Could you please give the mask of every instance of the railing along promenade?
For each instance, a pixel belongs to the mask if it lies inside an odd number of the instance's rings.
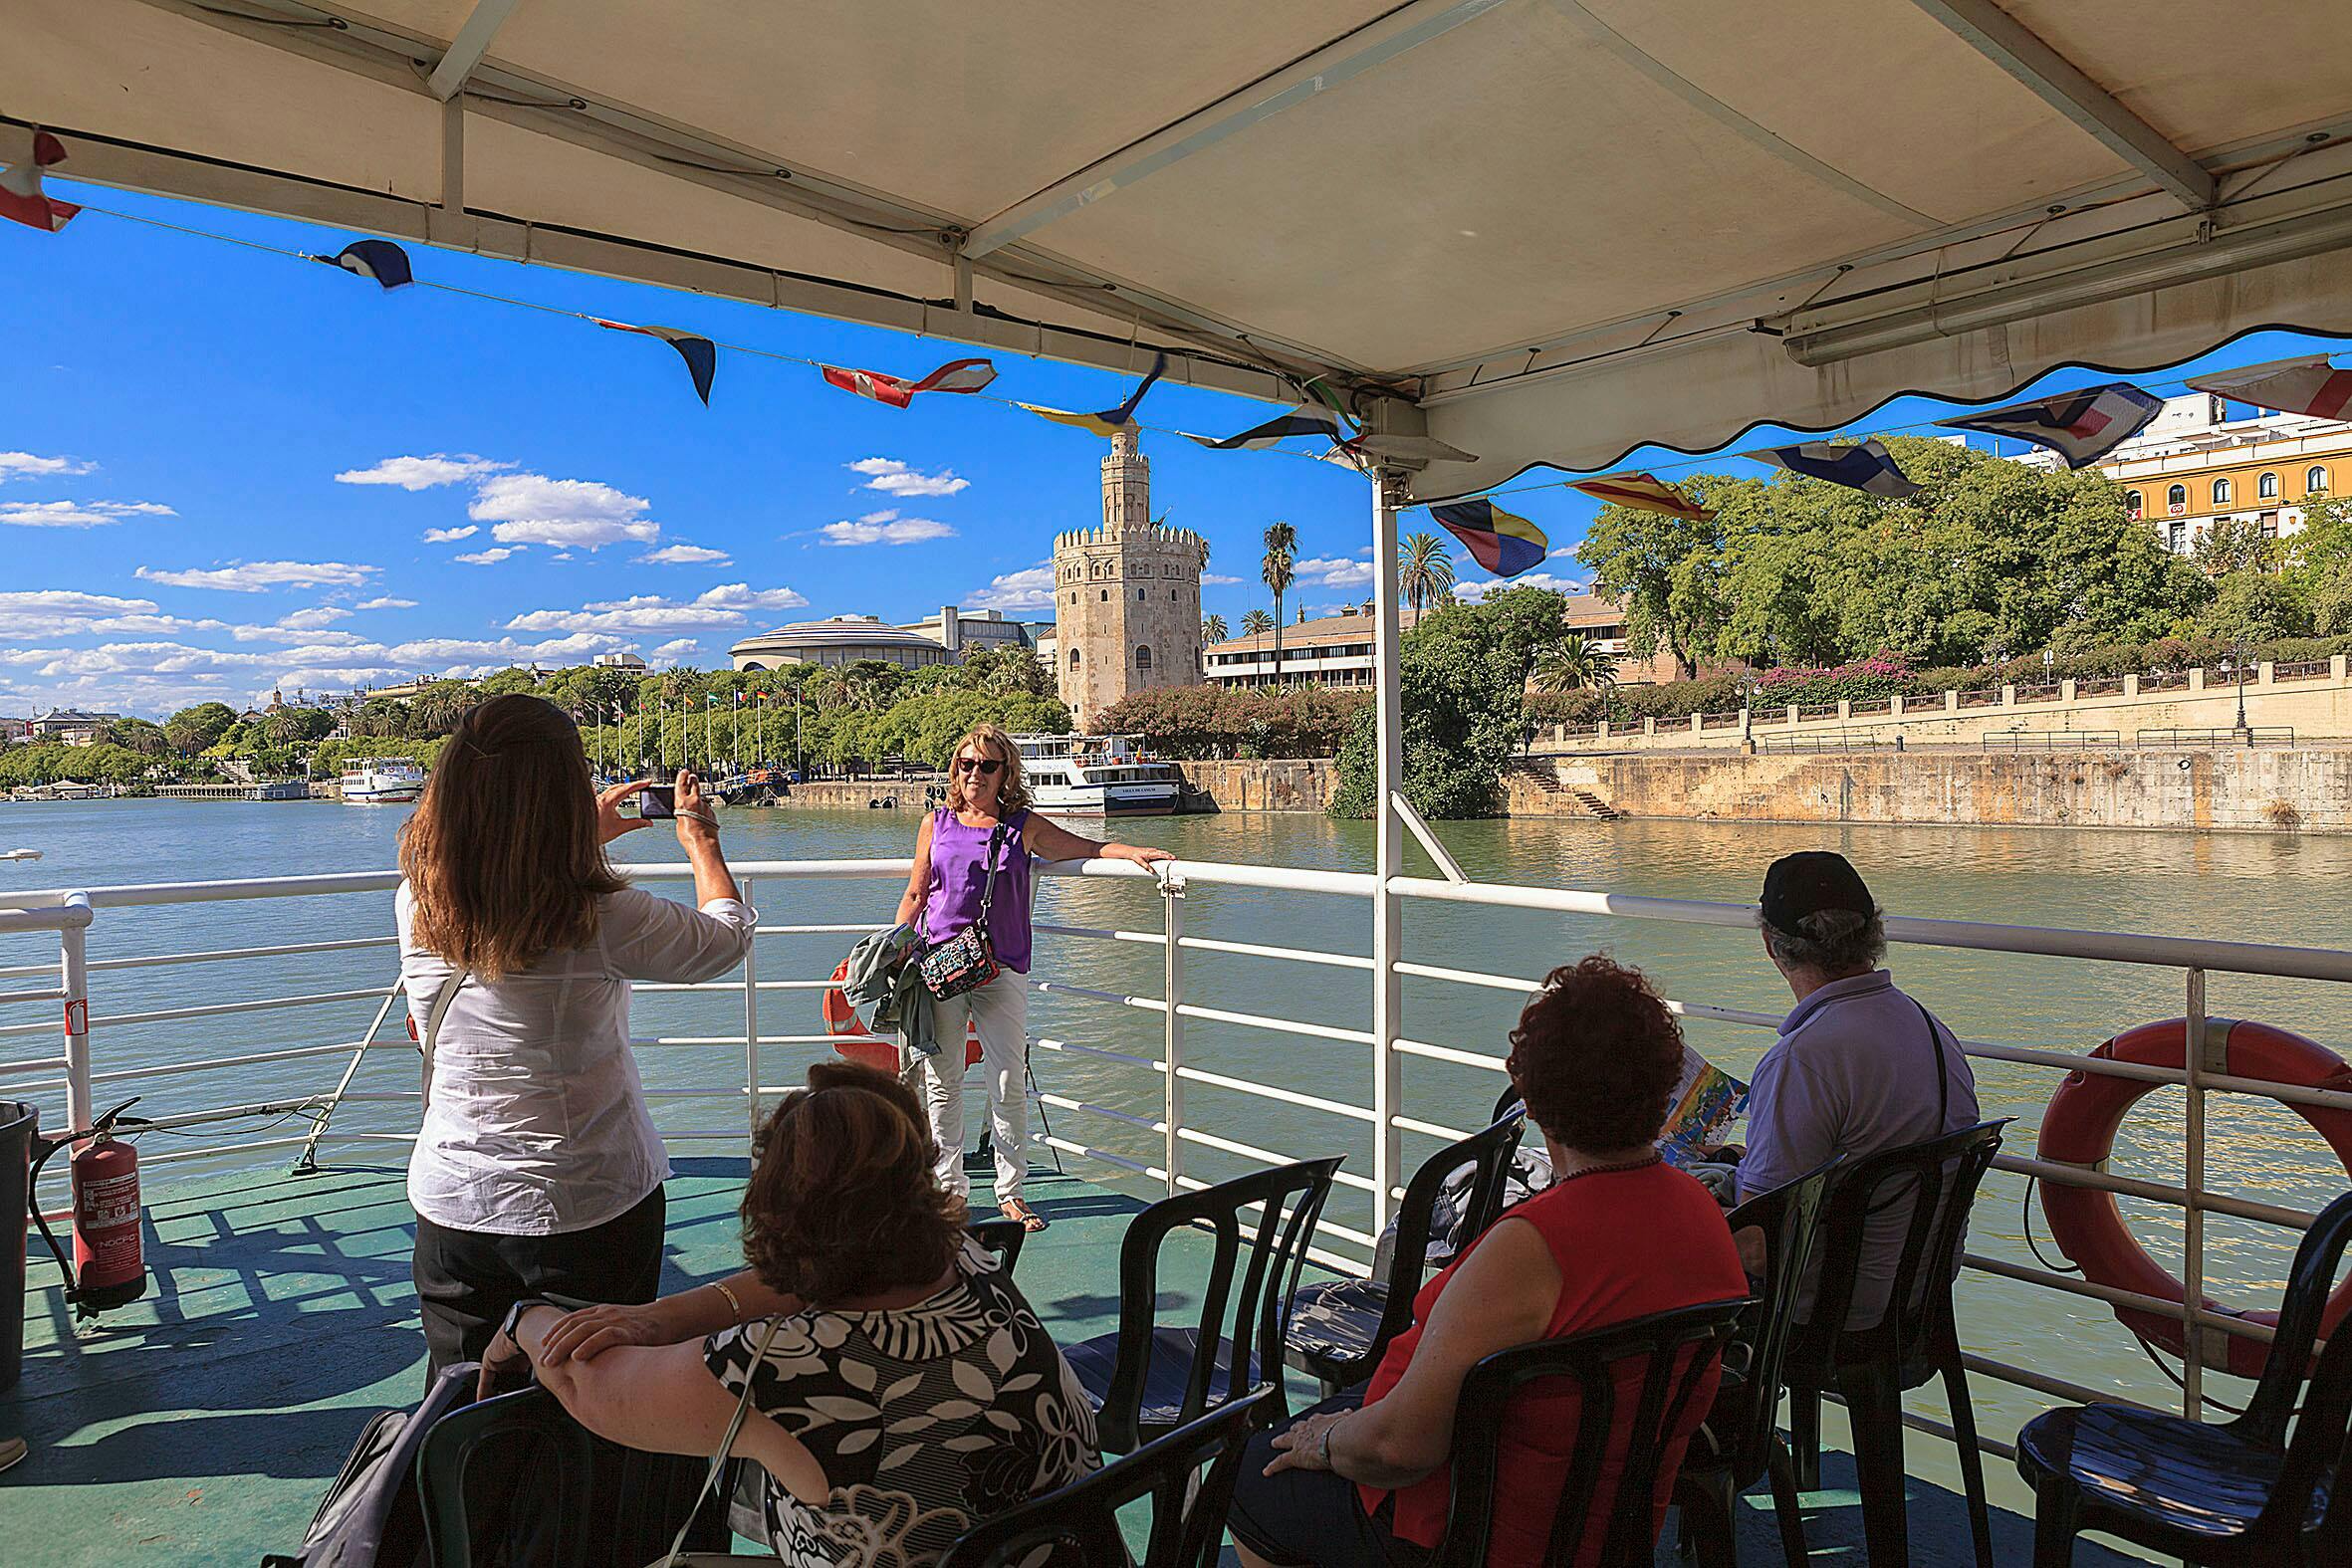
[[[1118,947],[1158,954],[1158,995],[1079,985],[1080,963],[1031,978],[1035,992],[1141,1018],[1156,1051],[1040,1035],[1035,1049],[1097,1067],[1134,1087],[1119,1106],[1047,1088],[1042,1104],[1143,1144],[1122,1154],[1076,1126],[1036,1141],[1160,1192],[1202,1187],[1195,1150],[1257,1165],[1345,1151],[1339,1181],[1370,1216],[1365,1226],[1326,1216],[1312,1255],[1329,1268],[1360,1273],[1404,1187],[1403,1138],[1448,1140],[1468,1133],[1407,1100],[1402,1069],[1410,1060],[1449,1064],[1502,1080],[1501,1038],[1440,1040],[1259,1010],[1281,1000],[1210,994],[1191,972],[1211,954],[1359,976],[1365,988],[1399,988],[1404,980],[1521,998],[1538,976],[1396,960],[1292,945],[1216,938],[1187,928],[1189,895],[1332,899],[1361,911],[1368,934],[1376,913],[1464,906],[1541,916],[1556,948],[1558,917],[1720,930],[1752,944],[1753,907],[1520,885],[1441,879],[1226,863],[1178,862],[1163,879],[1121,861],[1042,866],[1046,876],[1129,884],[1089,903],[1132,906],[1138,918],[1108,925],[1039,924],[1069,955]],[[402,1117],[418,1090],[356,1088],[362,1061],[388,1051],[413,1086],[416,1048],[392,1018],[398,1000],[389,912],[395,872],[369,872],[0,893],[0,942],[56,944],[40,961],[0,965],[0,1096],[46,1100],[45,1125],[86,1126],[102,1104],[179,1080],[317,1064],[316,1088],[257,1101],[224,1100],[162,1117],[158,1132],[281,1118],[249,1135],[143,1152],[152,1197],[180,1167],[275,1152],[301,1170],[324,1148],[405,1146],[413,1133],[338,1124],[338,1111],[373,1102]],[[2207,1221],[2216,1216],[2297,1232],[2314,1212],[2211,1190],[2207,1107],[2216,1094],[2265,1095],[2293,1106],[2352,1110],[2352,1095],[2248,1081],[2221,1072],[2205,1002],[2210,974],[2352,983],[2352,952],[1890,916],[1886,933],[1895,945],[2160,970],[2172,974],[2189,1026],[2188,1066],[2173,1071],[2011,1043],[1964,1039],[1971,1057],[2059,1075],[2082,1072],[2179,1087],[2186,1094],[2181,1180],[2155,1181],[2036,1160],[2014,1137],[1996,1167],[2016,1177],[2102,1191],[2180,1211],[2187,1304],[2172,1303],[1970,1249],[1968,1267],[2006,1284],[2177,1316],[2184,1321],[2183,1409],[2204,1411],[2204,1375],[2225,1335],[2267,1341],[2267,1327],[2198,1305],[2209,1295]],[[663,1131],[670,1143],[743,1146],[765,1103],[794,1086],[773,1053],[830,1049],[806,996],[827,988],[826,972],[771,973],[780,938],[838,951],[875,922],[762,923],[740,975],[697,986],[638,985],[643,998],[683,992],[733,1000],[725,1029],[636,1036],[652,1102],[686,1102],[732,1114]],[[1318,1094],[1212,1069],[1187,1054],[1187,1026],[1212,1024],[1290,1038],[1322,1055]],[[188,906],[229,906],[243,930],[282,910],[310,939],[90,956],[90,931],[146,933]],[[813,883],[899,883],[909,860],[750,861],[735,866],[746,900],[790,903]],[[1272,1149],[1187,1114],[1188,1090],[1230,1091],[1328,1126],[1298,1148]],[[223,996],[243,964],[320,959],[369,971],[365,982],[286,994]],[[1971,1371],[2049,1399],[2116,1399],[2117,1395],[2035,1367],[1971,1353]],[[304,1023],[313,1038],[260,1050],[237,1048],[236,1020],[262,1014],[326,1015],[367,1016],[364,1029]],[[139,971],[184,976],[185,1005],[104,1010],[111,983]],[[111,1060],[110,1038],[154,1025],[199,1035],[209,1048],[172,1059]],[[370,894],[372,934],[319,938],[321,900]],[[1678,996],[1669,1005],[1687,1020],[1770,1030],[1780,1016]],[[2004,1236],[2013,1191],[1981,1201],[1978,1230]],[[681,1056],[718,1063],[712,1086],[690,1087],[667,1065]],[[687,866],[625,866],[644,882],[682,882]],[[2334,1168],[2326,1146],[2305,1130],[2312,1158]],[[1950,1438],[1948,1425],[1914,1413],[1913,1425]],[[2107,1324],[2116,1345],[2131,1348],[2126,1329]],[[1371,1015],[1410,1021],[1393,1004]]]
[[[2285,664],[2263,661],[2243,674],[2197,668],[1808,704],[1766,704],[1625,721],[1546,726],[1534,732],[1533,751],[1574,754],[1633,750],[1754,749],[1798,755],[1870,747],[1959,745],[1973,747],[2009,729],[2083,730],[2086,744],[2101,744],[2109,732],[2157,735],[2239,731],[2237,703],[2261,705],[2260,745],[2291,744],[2298,729],[2306,739],[2352,739],[2352,674],[2346,654]],[[2144,720],[2134,710],[2161,712],[2162,722]]]

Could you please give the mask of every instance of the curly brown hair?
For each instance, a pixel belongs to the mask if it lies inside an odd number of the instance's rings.
[[[893,1075],[847,1061],[819,1061],[809,1068],[807,1088],[787,1097],[758,1132],[754,1170],[741,1205],[745,1257],[765,1284],[821,1306],[933,1280],[947,1268],[961,1240],[966,1206],[939,1186],[934,1171],[938,1153],[922,1108],[911,1088]]]
[[[1614,1151],[1655,1142],[1681,1071],[1683,1041],[1676,1020],[1640,972],[1597,954],[1552,971],[1512,1031],[1508,1068],[1533,1122],[1562,1146],[1586,1152]]]

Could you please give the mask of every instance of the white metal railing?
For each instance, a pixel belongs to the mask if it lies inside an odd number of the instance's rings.
[[[1402,1102],[1400,1060],[1415,1058],[1502,1074],[1501,1055],[1406,1034],[1399,985],[1403,979],[1525,995],[1536,978],[1410,961],[1401,954],[1401,906],[1419,902],[1742,930],[1754,927],[1752,907],[1526,886],[1187,861],[1160,878],[1122,861],[1042,866],[1047,876],[1134,881],[1159,904],[1158,928],[1041,922],[1039,932],[1066,941],[1161,949],[1159,996],[1033,978],[1036,993],[1158,1018],[1158,1055],[1041,1034],[1037,1048],[1136,1078],[1133,1097],[1047,1091],[1041,1104],[1151,1141],[1148,1157],[1047,1130],[1037,1142],[1174,1191],[1210,1185],[1188,1167],[1193,1149],[1261,1165],[1370,1145],[1370,1160],[1342,1172],[1339,1185],[1368,1199],[1368,1228],[1326,1214],[1311,1254],[1327,1266],[1358,1272],[1402,1190],[1402,1134],[1450,1140],[1468,1131],[1410,1113]],[[68,1126],[88,1126],[98,1086],[342,1057],[338,1082],[305,1095],[203,1108],[162,1119],[166,1127],[210,1125],[259,1114],[306,1117],[305,1131],[148,1156],[150,1163],[198,1161],[287,1148],[302,1165],[325,1143],[405,1144],[411,1133],[334,1127],[344,1106],[414,1102],[417,1092],[354,1089],[362,1062],[377,1051],[414,1052],[406,1037],[380,1037],[397,996],[386,935],[88,958],[90,928],[112,929],[123,912],[167,906],[389,893],[396,872],[103,887],[0,895],[0,935],[54,935],[56,960],[1,967],[0,1011],[0,1096],[63,1088]],[[2004,1153],[1995,1168],[2018,1177],[2102,1190],[2182,1211],[2187,1304],[2164,1301],[1971,1250],[1967,1265],[1990,1279],[2177,1316],[2184,1322],[2184,1408],[2200,1415],[2215,1335],[2268,1339],[2266,1327],[2205,1309],[2208,1214],[2293,1230],[2310,1224],[2312,1212],[2208,1190],[2206,1101],[2214,1093],[2254,1093],[2304,1106],[2352,1110],[2352,1093],[2289,1088],[2224,1075],[2207,1047],[2205,980],[2216,971],[2339,984],[2352,980],[2352,952],[1909,918],[1887,920],[1893,943],[2167,969],[2179,975],[2192,1046],[2185,1069],[2170,1070],[1990,1041],[1962,1040],[1970,1057],[2055,1071],[2101,1074],[2185,1089],[2187,1117],[2182,1181],[2164,1184]],[[762,1069],[768,1048],[830,1046],[828,1033],[775,1028],[761,1003],[824,990],[823,975],[771,978],[757,939],[739,977],[697,985],[637,987],[650,998],[682,993],[740,997],[741,1026],[721,1033],[649,1033],[632,1041],[641,1051],[741,1052],[741,1080],[722,1088],[650,1088],[657,1103],[742,1100],[744,1125],[664,1130],[669,1141],[738,1142],[757,1122],[764,1099],[787,1091]],[[90,1015],[93,976],[342,954],[369,964],[368,984]],[[1373,956],[1200,936],[1187,927],[1187,894],[1198,888],[1314,894],[1378,907]],[[1205,1003],[1188,979],[1188,959],[1203,953],[1371,975],[1376,994],[1370,1030]],[[354,1037],[102,1067],[93,1047],[109,1030],[363,1006],[373,1020]],[[1286,1034],[1369,1066],[1368,1105],[1218,1071],[1187,1058],[1188,1022]],[[1188,1120],[1186,1090],[1197,1085],[1323,1117],[1331,1131],[1311,1149],[1290,1153]],[[906,859],[745,862],[736,867],[746,900],[800,881],[898,881],[910,869]],[[2040,1394],[2076,1400],[2117,1396],[2037,1370],[1972,1354],[1972,1371]],[[1674,998],[1669,1005],[1684,1017],[1744,1027],[1773,1027],[1779,1015]],[[847,938],[881,928],[873,922],[761,923],[758,938]],[[623,867],[643,881],[684,880],[684,864]],[[1917,1417],[1913,1425],[1950,1435],[1943,1424]]]

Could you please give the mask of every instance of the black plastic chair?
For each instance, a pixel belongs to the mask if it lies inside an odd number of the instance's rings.
[[[2244,1414],[2228,1423],[2204,1424],[2126,1406],[2100,1404],[2048,1412],[2028,1423],[2017,1438],[2017,1465],[2036,1493],[2035,1568],[2058,1568],[2071,1562],[2075,1534],[2090,1528],[2199,1564],[2343,1564],[2352,1557],[2352,1325],[2340,1327],[2329,1340],[2306,1389],[2303,1381],[2327,1297],[2352,1235],[2352,1192],[2321,1212],[2298,1247],[2263,1371]]]
[[[433,1568],[470,1568],[476,1563],[553,1568],[603,1568],[609,1564],[654,1561],[664,1555],[702,1490],[708,1457],[647,1454],[603,1441],[578,1424],[550,1391],[535,1387],[468,1405],[441,1416],[426,1434],[417,1457],[417,1486]],[[689,1549],[725,1551],[731,1539],[724,1508],[733,1486],[723,1483],[688,1534]]]
[[[1763,1230],[1765,1245],[1764,1291],[1725,1355],[1725,1372],[1706,1423],[1688,1450],[1673,1492],[1699,1568],[1736,1568],[1735,1526],[1737,1497],[1763,1477],[1769,1477],[1784,1555],[1791,1568],[1803,1568],[1807,1555],[1792,1460],[1775,1427],[1784,1381],[1784,1359],[1793,1334],[1805,1273],[1815,1252],[1833,1165],[1750,1200],[1727,1217],[1735,1232],[1752,1226]]]
[[[1410,1326],[1414,1298],[1422,1286],[1437,1202],[1448,1180],[1467,1165],[1473,1173],[1464,1198],[1467,1236],[1481,1235],[1502,1213],[1506,1183],[1526,1120],[1515,1106],[1485,1130],[1447,1146],[1422,1165],[1408,1183],[1399,1208],[1393,1248],[1383,1277],[1309,1282],[1292,1297],[1288,1350],[1291,1364],[1317,1379],[1326,1398],[1369,1377],[1392,1340]]]
[[[1029,1231],[1022,1222],[1008,1217],[990,1217],[968,1221],[968,1232],[985,1248],[997,1255],[1006,1274],[1013,1274]]]
[[[1282,1166],[1159,1201],[1136,1216],[1122,1237],[1118,1331],[1065,1347],[1064,1356],[1097,1408],[1099,1444],[1106,1453],[1127,1454],[1266,1382],[1277,1389],[1270,1419],[1285,1410],[1280,1384],[1291,1297],[1341,1156]],[[1214,1232],[1215,1250],[1195,1327],[1160,1327],[1155,1323],[1159,1252],[1168,1235],[1197,1226]],[[1245,1209],[1262,1205],[1253,1233],[1245,1234]]]
[[[1531,1382],[1573,1378],[1580,1395],[1575,1447],[1552,1515],[1545,1564],[1576,1564],[1593,1528],[1604,1532],[1593,1568],[1651,1568],[1655,1557],[1658,1473],[1672,1433],[1684,1422],[1700,1384],[1753,1302],[1742,1299],[1695,1306],[1627,1321],[1601,1330],[1499,1352],[1480,1361],[1464,1380],[1454,1430],[1450,1510],[1445,1532],[1431,1559],[1431,1568],[1484,1568],[1494,1527],[1500,1442],[1513,1400]],[[1603,1462],[1621,1458],[1620,1478],[1605,1516],[1594,1510]],[[1636,1384],[1632,1391],[1633,1414],[1620,1445],[1611,1442],[1619,1418],[1621,1386]]]
[[[1129,1568],[1138,1560],[1152,1568],[1213,1568],[1219,1560],[1229,1506],[1246,1445],[1277,1396],[1273,1386],[1261,1386],[1135,1451],[1078,1481],[991,1518],[961,1537],[941,1559],[940,1568],[1015,1568],[1050,1549],[1055,1568]],[[1148,1494],[1154,1499],[1148,1549],[1139,1560],[1129,1556],[1115,1510]]]
[[[1954,1319],[1952,1279],[1976,1192],[1999,1149],[2007,1118],[1840,1163],[1831,1169],[1822,1222],[1822,1260],[1809,1320],[1795,1335],[1785,1358],[1795,1469],[1800,1488],[1818,1486],[1820,1401],[1823,1390],[1836,1391],[1846,1406],[1853,1435],[1868,1561],[1875,1568],[1905,1568],[1909,1560],[1901,1394],[1941,1376],[1954,1428],[1979,1568],[1993,1568],[1990,1518],[1971,1402]],[[1875,1326],[1846,1330],[1870,1219],[1895,1203],[1911,1208],[1885,1316]]]

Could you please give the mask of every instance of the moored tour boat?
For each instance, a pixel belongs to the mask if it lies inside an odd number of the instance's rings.
[[[341,781],[341,794],[345,803],[408,803],[416,800],[424,784],[424,775],[412,760],[404,757],[352,759],[347,765]]]
[[[1050,814],[1106,816],[1168,814],[1177,811],[1184,781],[1175,764],[1149,759],[1122,736],[1029,736],[1016,737],[1035,807]]]

